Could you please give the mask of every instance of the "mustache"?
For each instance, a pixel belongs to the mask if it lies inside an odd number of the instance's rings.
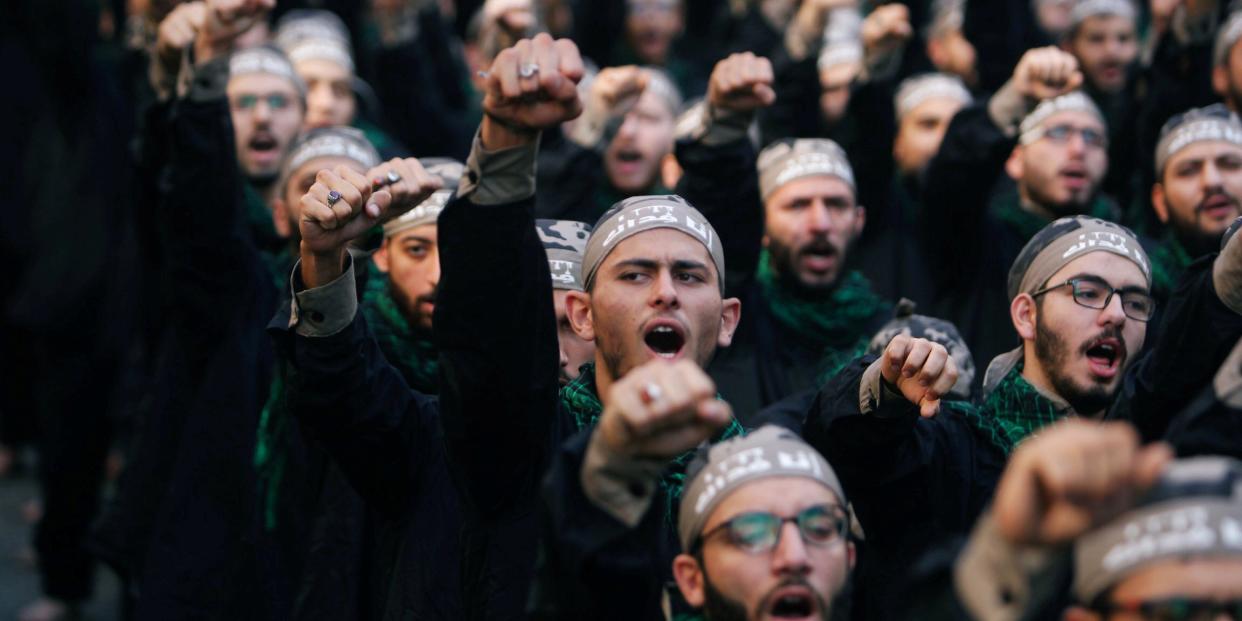
[[[1127,344],[1120,327],[1112,326],[1105,329],[1095,336],[1083,342],[1079,349],[1080,355],[1085,355],[1089,350],[1098,345],[1104,340],[1109,339],[1113,339],[1117,341],[1119,345],[1118,355],[1124,360],[1127,351]]]
[[[836,255],[841,253],[841,249],[826,238],[820,238],[811,240],[797,249],[797,254],[801,255],[810,253],[819,254],[832,254]]]
[[[1238,198],[1223,189],[1209,189],[1205,194],[1202,200],[1197,204],[1195,210],[1197,214],[1207,209],[1207,204],[1214,199],[1219,198],[1224,198],[1236,208],[1239,204]]]

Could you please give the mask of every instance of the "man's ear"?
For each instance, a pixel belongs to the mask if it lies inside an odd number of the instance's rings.
[[[1214,67],[1212,71],[1211,80],[1213,91],[1219,96],[1228,102],[1229,98],[1229,84],[1228,67],[1222,64]]]
[[[1101,615],[1084,607],[1076,605],[1072,605],[1063,612],[1063,621],[1101,621]]]
[[[1023,147],[1017,144],[1006,161],[1004,168],[1009,177],[1015,181],[1019,180],[1023,177],[1024,171],[1024,166],[1022,158],[1022,151]]]
[[[593,315],[590,308],[590,294],[584,292],[571,290],[566,293],[565,304],[566,316],[574,332],[581,338],[588,341],[595,341],[595,332],[593,324]]]
[[[926,47],[927,56],[932,63],[938,70],[943,71],[943,67],[947,60],[943,42],[937,37],[933,37],[927,42]]]
[[[740,320],[741,308],[741,304],[739,298],[727,298],[722,301],[722,319],[718,336],[718,346],[723,348],[730,345]]]
[[[1036,319],[1037,311],[1035,299],[1028,294],[1022,293],[1015,297],[1010,306],[1011,317],[1015,330],[1024,341],[1034,341],[1036,333]]]
[[[1169,220],[1169,212],[1162,183],[1158,182],[1153,185],[1151,193],[1151,200],[1153,209],[1161,223],[1167,224]]]
[[[867,209],[864,206],[860,205],[856,207],[856,218],[853,233],[853,237],[856,238],[860,236],[865,229]]]
[[[848,567],[851,572],[855,568],[856,560],[856,547],[853,541],[847,541],[847,550]]]
[[[382,272],[386,273],[390,270],[389,255],[390,240],[386,237],[382,242],[380,247],[372,255],[372,259],[378,269]]]
[[[705,602],[705,588],[703,572],[695,558],[687,554],[680,554],[673,560],[673,573],[679,589],[687,603],[694,608],[701,608]]]
[[[272,217],[274,227],[278,235],[282,238],[289,238],[292,232],[292,218],[287,205],[283,199],[278,197],[272,200]]]

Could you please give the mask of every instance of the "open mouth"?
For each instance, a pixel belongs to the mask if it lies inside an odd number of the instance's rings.
[[[773,595],[767,611],[769,617],[780,619],[805,619],[811,617],[817,612],[817,604],[809,589],[805,587],[792,587],[782,589]]]
[[[1080,167],[1068,167],[1061,170],[1059,174],[1066,184],[1072,188],[1077,189],[1085,187],[1088,182],[1087,174],[1085,169]]]
[[[644,342],[650,351],[659,357],[670,360],[678,357],[684,347],[686,339],[680,326],[672,322],[658,321],[649,325],[644,335]]]
[[[269,134],[263,133],[254,135],[247,144],[249,149],[253,154],[264,157],[271,158],[276,157],[278,144],[274,137]]]
[[[1109,379],[1116,375],[1125,355],[1120,341],[1114,338],[1103,338],[1090,343],[1084,352],[1086,356],[1092,372],[1100,378]]]
[[[802,250],[800,254],[803,265],[809,270],[813,272],[825,272],[831,270],[836,264],[838,259],[839,253],[835,246],[827,242],[818,242]]]
[[[1215,194],[1206,198],[1199,207],[1198,211],[1212,217],[1220,216],[1235,212],[1238,206],[1235,200],[1224,194]]]
[[[640,162],[642,159],[642,154],[636,150],[621,150],[616,153],[616,158],[618,162],[627,164]]]

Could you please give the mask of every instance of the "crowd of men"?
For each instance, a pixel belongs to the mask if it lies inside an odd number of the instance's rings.
[[[69,0],[20,0],[3,9],[1,53],[18,89],[5,116],[7,197],[0,246],[12,276],[5,280],[3,344],[11,359],[0,412],[0,471],[16,471],[32,446],[42,495],[34,542],[43,589],[21,621],[77,619],[101,563],[121,578],[123,619],[427,619],[1242,620],[1242,234],[1242,6],[1221,0]]]

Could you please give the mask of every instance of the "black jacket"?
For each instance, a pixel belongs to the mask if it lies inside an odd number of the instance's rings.
[[[321,440],[363,498],[386,519],[393,537],[405,536],[407,548],[387,580],[385,618],[514,619],[524,610],[535,555],[537,488],[554,443],[560,436],[557,390],[557,345],[546,259],[532,223],[533,198],[503,206],[478,206],[459,198],[453,200],[438,221],[442,271],[434,326],[441,361],[439,401],[412,391],[384,357],[359,314],[345,331],[324,339],[299,336],[277,320],[272,328],[291,366],[291,406],[303,424]],[[512,312],[495,313],[495,300],[504,300]]]

